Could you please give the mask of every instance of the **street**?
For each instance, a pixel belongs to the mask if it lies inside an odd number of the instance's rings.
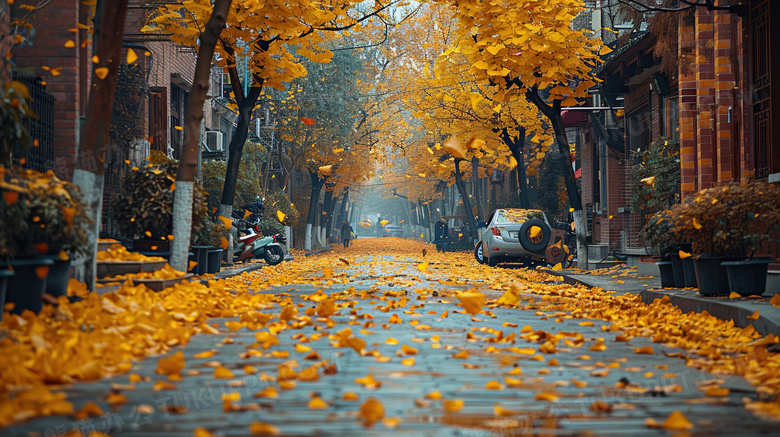
[[[776,430],[776,422],[756,416],[744,406],[761,398],[752,384],[722,371],[761,340],[755,335],[699,315],[682,315],[660,301],[648,306],[633,298],[567,285],[542,272],[519,269],[496,269],[476,264],[471,253],[440,253],[417,241],[386,238],[358,240],[348,249],[339,248],[220,281],[238,297],[243,293],[268,294],[254,302],[257,311],[208,320],[219,333],[194,335],[184,347],[173,347],[169,353],[135,362],[130,373],[99,381],[62,386],[76,410],[93,401],[101,414],[84,414],[78,419],[61,415],[38,418],[2,429],[2,436],[63,436],[80,429],[85,437],[93,431],[112,436],[305,435],[385,435],[393,433],[439,436],[604,435],[656,435],[686,430],[692,435],[758,435]],[[762,359],[777,365],[776,353]],[[223,300],[223,309],[231,308],[230,300]],[[710,333],[725,332],[724,339]],[[715,375],[703,369],[720,369]]]

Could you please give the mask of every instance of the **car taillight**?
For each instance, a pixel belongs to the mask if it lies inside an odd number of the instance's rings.
[[[491,232],[496,236],[500,236],[500,232],[498,228],[496,227],[491,227]]]

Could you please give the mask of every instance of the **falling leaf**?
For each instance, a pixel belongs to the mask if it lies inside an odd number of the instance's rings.
[[[454,157],[456,158],[465,159],[466,155],[465,149],[462,143],[458,140],[456,136],[451,136],[443,145],[444,150]]]
[[[106,67],[99,67],[94,70],[95,75],[100,79],[102,80],[106,78],[110,70]]]
[[[136,61],[138,57],[136,53],[131,49],[133,48],[129,48],[128,47],[126,60],[127,64],[131,64],[135,62]]]
[[[692,220],[693,227],[698,230],[702,228],[702,225],[697,222],[696,217],[693,217]]]
[[[381,220],[380,223],[382,226],[383,227],[389,223],[389,221],[387,220]]]
[[[76,46],[75,42],[73,40],[69,40],[65,42],[64,47],[67,48],[75,48]]]
[[[299,117],[299,118],[304,124],[308,126],[312,126],[315,122],[313,119],[305,117]]]
[[[680,259],[684,259],[692,256],[691,254],[684,251],[683,250],[679,250],[678,253],[678,255]]]
[[[456,297],[460,302],[466,312],[474,316],[478,314],[485,303],[485,295],[475,290],[459,293]]]
[[[735,299],[740,298],[743,296],[740,294],[735,292],[731,292],[729,296],[729,299]],[[776,295],[776,296],[780,296],[780,295]]]
[[[326,176],[330,176],[332,173],[332,169],[333,165],[324,165],[326,166],[321,166],[319,167],[319,171],[322,175]]]
[[[771,298],[769,302],[774,306],[780,308],[780,294],[774,294],[772,298]]]
[[[644,178],[639,181],[649,186],[654,187],[655,176],[649,176],[651,177]]]
[[[286,216],[282,211],[278,210],[277,210],[277,218],[278,218],[280,223],[284,222],[284,220],[286,217]]]

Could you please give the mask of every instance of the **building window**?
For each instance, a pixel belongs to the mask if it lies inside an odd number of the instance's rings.
[[[664,136],[675,141],[679,140],[679,103],[678,96],[674,95],[664,99],[664,109],[665,113],[664,118]]]

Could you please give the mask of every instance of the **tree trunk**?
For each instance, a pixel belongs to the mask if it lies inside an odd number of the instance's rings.
[[[200,130],[203,117],[203,109],[209,89],[211,64],[216,45],[220,34],[225,25],[232,0],[216,0],[211,15],[201,36],[196,63],[192,89],[187,98],[185,110],[184,138],[180,164],[177,175],[173,209],[173,224],[170,265],[176,270],[186,272],[188,268],[188,257],[191,238],[193,193],[197,170],[198,154],[200,150]]]
[[[342,201],[339,212],[337,216],[337,220],[336,222],[339,227],[339,229],[345,220],[346,222],[346,211],[347,205],[349,201],[349,193],[348,188],[346,188],[343,196]]]
[[[472,171],[473,197],[477,207],[477,214],[480,220],[484,220],[486,218],[484,205],[482,197],[480,192],[479,185],[479,158],[473,157],[471,161],[472,167]]]
[[[331,204],[334,200],[332,190],[328,190],[326,189],[324,197],[323,206],[323,224],[322,228],[324,236],[323,242],[326,244],[329,243],[330,234],[329,229],[332,218],[332,211]]]
[[[577,188],[569,145],[561,115],[561,100],[556,99],[551,106],[544,102],[539,95],[537,88],[527,91],[526,97],[538,107],[543,114],[549,119],[553,128],[559,151],[564,159],[564,178],[575,224],[575,229],[577,248],[578,268],[587,269],[588,252],[587,239],[587,229],[580,194]]]
[[[304,245],[304,250],[308,251],[312,250],[312,241],[313,227],[315,223],[317,211],[317,207],[321,189],[325,181],[326,180],[320,178],[317,172],[313,172],[309,170],[311,181],[311,196],[307,218],[306,231]]]
[[[470,235],[471,239],[476,239],[477,233],[476,226],[472,214],[473,214],[470,201],[466,192],[459,166],[460,162],[465,159],[455,158],[456,182],[456,186],[463,201],[466,212],[466,219],[469,225]]]
[[[93,51],[99,61],[93,67],[88,105],[78,147],[73,178],[73,183],[81,189],[86,203],[86,213],[94,223],[88,232],[88,245],[82,264],[77,265],[76,278],[86,283],[89,290],[95,290],[97,245],[101,221],[106,153],[109,140],[109,131],[113,107],[114,93],[116,88],[119,68],[121,61],[122,41],[127,11],[128,0],[116,0],[112,1],[100,0],[97,4],[95,15],[95,28],[93,37],[96,42]],[[97,76],[96,71],[108,71],[107,75],[102,79]]]
[[[502,139],[510,150],[517,163],[515,170],[517,177],[521,208],[527,209],[531,207],[527,187],[524,153],[525,133],[526,131],[524,127],[517,127],[518,135],[512,137],[509,133],[507,128],[504,128],[501,135]]]

